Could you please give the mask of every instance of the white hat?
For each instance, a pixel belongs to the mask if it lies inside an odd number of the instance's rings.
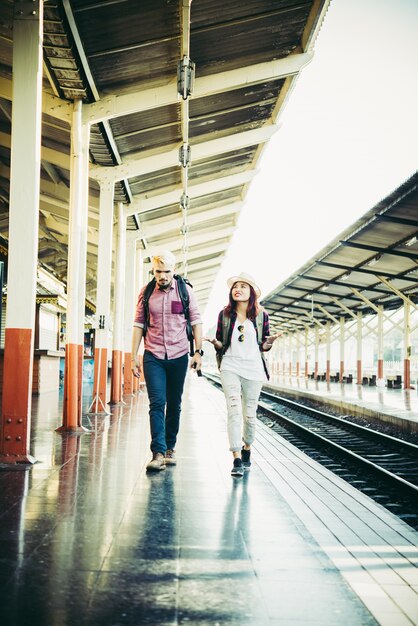
[[[261,292],[254,279],[251,275],[241,272],[240,275],[231,277],[227,280],[227,284],[230,290],[236,282],[243,282],[248,284],[253,288],[255,292],[257,297],[260,297]]]

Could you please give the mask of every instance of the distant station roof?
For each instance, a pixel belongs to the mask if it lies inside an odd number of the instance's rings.
[[[315,322],[338,321],[342,317],[350,319],[360,311],[364,314],[375,313],[380,305],[386,310],[400,307],[406,297],[414,303],[418,303],[418,172],[395,191],[370,210],[267,296],[262,303],[271,316],[271,322],[274,327],[291,331],[314,325]]]
[[[182,261],[181,211],[179,203],[183,187],[178,151],[184,140],[184,116],[177,84],[177,69],[187,37],[190,41],[190,58],[195,65],[195,77],[189,112],[188,131],[191,153],[188,194],[190,198],[188,237],[188,271],[201,305],[205,303],[237,222],[237,218],[262,150],[276,128],[274,124],[300,70],[311,58],[313,44],[330,0],[297,1],[293,0],[192,0],[190,22],[185,24],[182,14],[182,0],[44,0],[44,80],[39,261],[65,281],[67,268],[70,129],[71,101],[81,98],[86,105],[83,118],[91,124],[87,297],[95,300],[98,235],[98,200],[100,183],[115,180],[115,201],[129,204],[128,230],[139,231],[146,261],[155,249],[170,248]],[[10,163],[12,93],[13,6],[20,4],[5,0],[0,3],[0,234],[7,239]]]

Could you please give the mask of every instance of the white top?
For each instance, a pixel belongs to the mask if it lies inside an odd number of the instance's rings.
[[[246,379],[265,382],[267,378],[264,368],[257,340],[256,330],[252,321],[246,318],[245,322],[241,323],[236,320],[233,330],[230,345],[222,358],[220,371],[231,371]],[[241,326],[245,328],[241,331],[237,330]],[[243,336],[243,341],[239,341],[239,336]]]

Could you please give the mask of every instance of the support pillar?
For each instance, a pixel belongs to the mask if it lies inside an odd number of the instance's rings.
[[[383,358],[384,354],[383,347],[384,336],[383,327],[383,307],[379,306],[377,315],[378,319],[377,346],[377,380],[382,380],[384,375],[383,366]]]
[[[117,239],[116,262],[114,297],[114,320],[113,339],[112,362],[111,385],[111,393],[110,404],[118,404],[122,399],[122,387],[123,373],[122,366],[123,344],[124,309],[125,287],[126,234],[126,220],[123,205],[120,201],[117,206]]]
[[[318,373],[319,357],[319,331],[318,326],[316,326],[315,331],[315,358],[314,375],[314,379],[317,380]]]
[[[74,103],[71,130],[70,187],[67,292],[66,351],[65,361],[64,384],[63,424],[57,431],[85,431],[81,424],[82,380],[83,351],[84,347],[84,325],[86,258],[88,213],[88,160],[89,126],[82,123],[82,101],[77,99]]]
[[[19,3],[14,3],[13,36],[13,93],[10,184],[8,285],[3,377],[2,412],[0,442],[0,462],[5,463],[31,464],[36,460],[29,454],[30,440],[34,332],[38,241],[42,97],[43,2],[35,1],[29,8],[27,3],[22,4],[21,13]]]
[[[126,282],[125,289],[124,326],[124,367],[123,390],[123,395],[132,395],[134,391],[134,377],[132,373],[131,355],[132,331],[136,302],[135,277],[136,279],[136,254],[137,236],[135,232],[131,234],[127,233],[125,271]]]
[[[289,377],[293,376],[292,375],[292,337],[292,333],[289,333]]]
[[[411,334],[410,311],[410,302],[405,300],[404,307],[404,389],[411,389],[410,371],[411,373],[410,365],[410,361],[412,349],[411,342]]]
[[[362,313],[358,311],[357,316],[357,384],[362,385],[362,347],[363,343],[362,338],[363,332],[362,324],[363,326]]]
[[[340,375],[339,373],[340,383],[344,382],[343,381],[345,363],[344,365],[345,353],[345,318],[341,316],[340,319]]]
[[[296,375],[298,379],[300,375],[300,337],[299,330],[296,334]]]
[[[329,383],[330,381],[330,373],[331,351],[331,325],[330,321],[327,321],[326,326],[326,382]]]
[[[308,329],[305,329],[305,376],[307,379],[308,375]]]
[[[100,187],[98,263],[97,268],[97,300],[95,322],[94,386],[94,393],[92,408],[95,413],[106,412],[107,396],[107,385],[109,332],[111,327],[110,291],[111,283],[113,223],[114,187],[114,182],[101,182]]]

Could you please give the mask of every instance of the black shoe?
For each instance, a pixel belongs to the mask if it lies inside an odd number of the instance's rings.
[[[242,477],[244,474],[244,468],[242,464],[242,462],[240,458],[235,458],[233,463],[233,467],[231,471],[231,475],[234,476]]]
[[[251,462],[250,458],[251,454],[251,450],[247,450],[243,448],[242,448],[241,452],[241,456],[242,464],[245,470],[249,470],[251,466]]]

